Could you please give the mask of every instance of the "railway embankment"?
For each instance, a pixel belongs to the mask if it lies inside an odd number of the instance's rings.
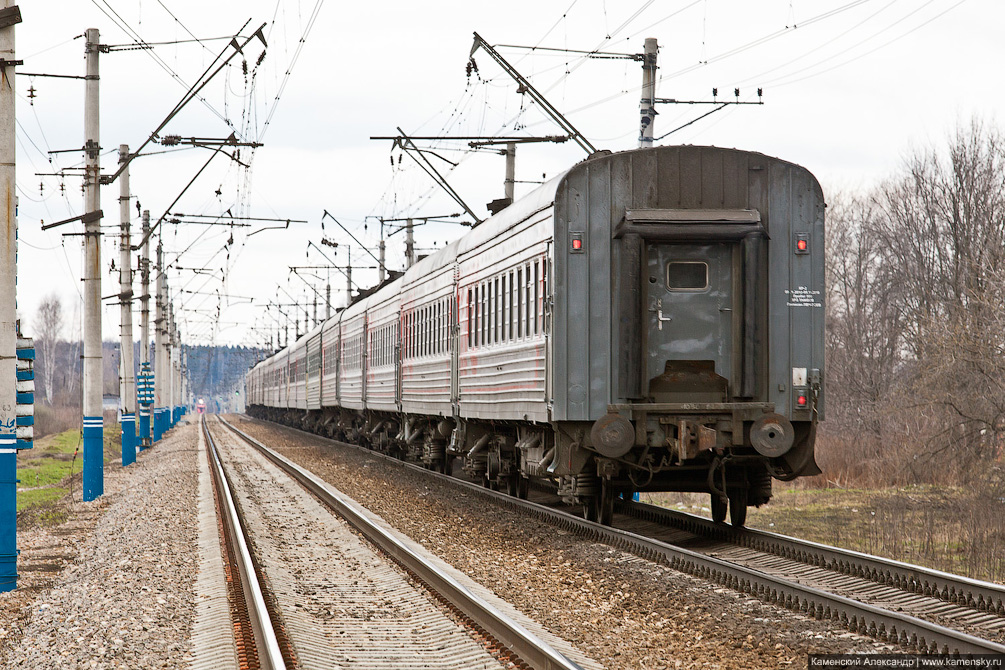
[[[873,652],[890,648],[878,641],[717,586],[488,504],[474,503],[463,494],[400,469],[386,467],[365,453],[334,450],[326,440],[241,420],[238,425],[315,473],[559,636],[610,668],[666,668],[683,667],[762,668],[804,664],[808,653]],[[106,461],[105,495],[95,502],[81,503],[79,486],[66,504],[65,518],[36,516],[19,534],[21,580],[17,590],[0,596],[0,667],[49,668],[60,662],[71,667],[189,667],[192,661],[191,635],[196,609],[194,585],[198,575],[197,509],[197,426],[183,424],[127,468]]]

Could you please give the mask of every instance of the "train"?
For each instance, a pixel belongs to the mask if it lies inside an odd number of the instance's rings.
[[[615,501],[642,492],[682,491],[709,495],[713,520],[743,526],[748,507],[764,505],[772,496],[772,481],[821,474],[814,454],[817,424],[824,418],[824,197],[816,177],[799,165],[748,150],[686,145],[598,152],[505,207],[447,246],[423,258],[250,369],[246,376],[247,413],[391,454],[525,498],[531,482],[548,487],[595,522],[611,523]]]

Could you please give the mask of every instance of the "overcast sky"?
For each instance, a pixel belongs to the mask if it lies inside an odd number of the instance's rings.
[[[646,36],[659,39],[658,97],[707,101],[716,86],[719,99],[754,101],[761,86],[764,106],[730,106],[665,137],[658,144],[709,144],[764,152],[804,165],[819,177],[825,192],[868,187],[897,172],[906,154],[916,148],[943,145],[956,126],[976,116],[997,125],[1005,97],[999,79],[1005,6],[988,0],[732,0],[424,2],[109,0],[50,0],[20,5],[24,22],[15,29],[20,72],[81,75],[84,71],[84,29],[96,27],[110,52],[100,54],[102,172],[115,171],[119,144],[141,145],[220,52],[230,57],[229,35],[251,36],[261,24],[268,46],[255,39],[161,132],[185,137],[238,138],[264,146],[241,150],[240,164],[218,154],[171,212],[214,216],[224,214],[307,221],[279,230],[196,225],[163,225],[171,288],[188,343],[262,344],[278,318],[263,315],[266,303],[310,302],[330,282],[334,306],[344,305],[346,280],[337,270],[303,270],[303,280],[288,268],[328,264],[310,241],[338,265],[353,261],[355,283],[365,287],[375,280],[374,260],[323,211],[327,211],[376,253],[381,226],[375,217],[438,216],[461,211],[405,154],[369,136],[397,135],[396,126],[413,135],[555,135],[561,132],[483,51],[476,52],[477,72],[465,75],[474,30],[492,44],[630,54],[641,52]],[[82,214],[80,152],[49,153],[83,145],[83,85],[80,80],[20,76],[16,78],[20,247],[18,305],[29,335],[40,299],[53,292],[63,300],[68,338],[79,332],[81,242],[79,222],[43,232],[40,224]],[[499,47],[500,52],[599,149],[626,150],[637,145],[640,65],[629,59],[587,59],[581,54]],[[210,156],[206,149],[172,150],[154,143],[131,166],[132,193],[156,222]],[[485,203],[503,196],[504,158],[492,152],[468,153],[464,142],[418,142],[437,149],[434,162],[478,216],[486,217]],[[517,161],[518,197],[586,156],[578,146],[568,143],[520,146]],[[102,188],[104,295],[118,293],[118,267],[119,184]],[[661,105],[654,130],[658,138],[712,109],[706,105]],[[416,229],[417,245],[423,254],[463,233],[459,225],[431,223]],[[404,234],[387,226],[388,267],[402,268]],[[118,339],[119,307],[103,310],[104,339]],[[158,46],[149,51],[132,49],[137,38]]]

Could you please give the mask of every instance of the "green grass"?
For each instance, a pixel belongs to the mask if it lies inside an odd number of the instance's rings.
[[[83,466],[81,432],[79,428],[48,436],[37,441],[32,449],[19,452],[17,472],[18,483],[17,502],[17,511],[51,508],[70,491],[70,476],[81,472]],[[121,457],[120,436],[120,427],[118,423],[105,425],[103,450],[105,466]],[[48,518],[44,512],[42,518]]]

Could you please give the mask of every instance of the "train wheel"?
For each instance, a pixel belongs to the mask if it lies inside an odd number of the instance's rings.
[[[714,523],[723,523],[727,514],[727,502],[719,495],[715,493],[712,493],[710,507],[711,509],[712,519]]]
[[[746,519],[748,492],[747,488],[740,488],[728,491],[730,523],[735,527],[743,527]]]

